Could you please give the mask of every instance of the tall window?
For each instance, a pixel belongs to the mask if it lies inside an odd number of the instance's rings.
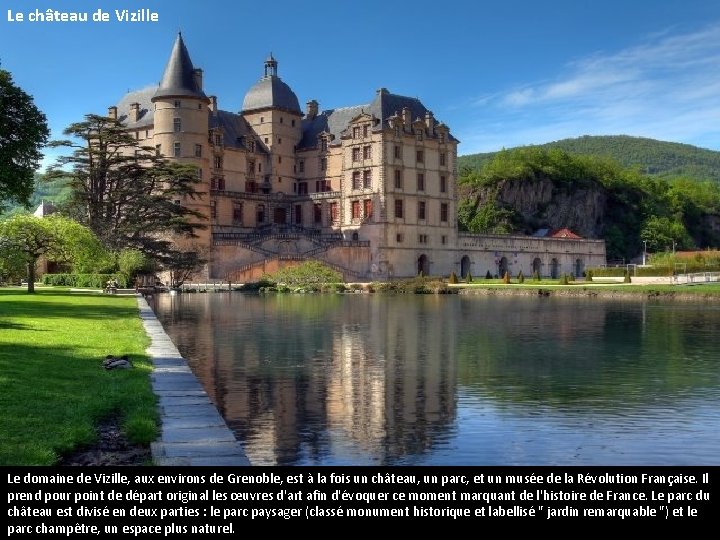
[[[352,133],[353,139],[359,139],[360,137],[360,127],[358,126],[352,128]]]
[[[211,213],[211,217],[212,219],[216,219],[217,217],[217,212],[216,201],[211,201],[210,205]]]
[[[155,146],[155,150],[156,156],[160,156],[162,152],[161,151],[161,146],[162,145],[158,144]]]
[[[225,180],[223,177],[219,177],[218,179],[217,177],[217,190],[221,191],[225,190]]]
[[[361,180],[360,171],[353,171],[352,176],[352,188],[353,190],[357,190],[361,188]]]
[[[359,200],[355,200],[351,202],[351,214],[353,219],[360,219],[361,217],[361,209],[360,202]]]
[[[173,146],[173,153],[174,157],[181,157],[181,143],[179,142],[175,142]]]
[[[321,151],[327,151],[327,140],[323,138],[320,143]]]
[[[439,159],[441,167],[446,165],[446,153],[442,152],[439,155]]]
[[[196,144],[195,147],[195,157],[202,157],[202,145],[198,144]]]
[[[296,204],[294,210],[295,224],[300,225],[302,225],[302,205],[297,205]]]
[[[214,156],[213,162],[214,168],[218,169],[222,169],[223,165],[223,161],[221,156]]]
[[[320,161],[320,169],[324,171],[325,170],[327,169],[327,158],[321,158]]]
[[[447,222],[448,220],[448,204],[446,203],[441,203],[440,206],[440,221],[443,222]]]
[[[402,189],[403,187],[402,171],[400,170],[395,170],[394,173],[394,185],[395,189]]]
[[[319,224],[322,222],[322,209],[321,204],[317,203],[313,206],[314,223]]]
[[[233,216],[232,214],[233,223],[236,224],[242,225],[243,221],[243,202],[234,202],[233,205]]]
[[[422,141],[423,139],[423,130],[421,129],[417,129],[416,132],[416,140],[418,141]]]
[[[249,140],[248,143],[248,151],[252,153],[256,152],[255,151],[255,141],[253,140]]]
[[[355,162],[360,161],[360,147],[353,147],[352,150],[352,160]]]
[[[395,145],[394,148],[394,158],[399,159],[401,158],[401,148],[399,145]]]
[[[417,216],[418,220],[425,220],[426,218],[426,202],[424,201],[418,201],[417,212]]]
[[[425,182],[424,173],[418,173],[417,176],[417,191],[424,191],[425,189]]]
[[[336,202],[331,202],[329,206],[329,209],[330,219],[332,223],[337,223],[339,220],[339,212],[338,203]]]
[[[177,100],[175,101],[174,102],[174,107],[176,108],[180,108],[181,106],[181,102]]]
[[[370,146],[364,146],[363,149],[363,159],[371,159],[372,157],[372,147]]]
[[[369,127],[367,124],[365,126],[364,124],[362,128],[363,132],[363,137],[368,137],[369,133]]]
[[[299,160],[298,165],[298,169],[300,173],[304,173],[305,169],[304,164],[304,160]]]
[[[174,118],[173,120],[173,124],[174,132],[181,132],[182,130],[182,122],[180,118]]]
[[[307,182],[299,182],[298,185],[298,194],[301,195],[307,195],[308,191],[308,186]]]
[[[367,170],[363,171],[363,189],[367,189],[371,188],[372,182],[372,171],[370,170]]]
[[[260,203],[257,207],[256,212],[256,221],[259,225],[265,222],[265,205],[261,204]]]
[[[403,200],[401,199],[395,199],[394,204],[394,210],[395,218],[403,218],[404,216],[404,209]]]
[[[422,150],[417,150],[416,153],[416,160],[419,164],[420,163],[424,162],[424,151]]]
[[[445,176],[440,176],[440,192],[442,193],[446,193],[447,191],[447,181]]]
[[[372,200],[370,199],[366,199],[364,200],[363,201],[363,215],[366,220],[372,217]]]

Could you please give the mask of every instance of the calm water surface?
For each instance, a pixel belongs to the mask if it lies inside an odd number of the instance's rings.
[[[540,298],[494,298],[463,296],[303,295],[258,296],[227,293],[211,294],[160,295],[154,299],[155,312],[255,464],[312,465],[720,465],[720,305],[703,304]]]

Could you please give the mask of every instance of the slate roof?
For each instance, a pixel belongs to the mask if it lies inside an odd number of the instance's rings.
[[[246,112],[260,109],[271,108],[277,108],[301,114],[299,102],[297,97],[290,87],[278,77],[276,73],[277,63],[271,55],[265,62],[265,75],[254,85],[250,89],[246,94],[244,98],[241,111]]]
[[[180,33],[179,32],[177,37],[163,75],[162,79],[156,92],[153,98],[168,97],[193,97],[207,99],[203,91],[197,84],[195,78],[193,65]]]
[[[246,120],[242,116],[232,112],[219,110],[216,114],[210,113],[209,124],[209,128],[221,128],[223,135],[223,143],[225,147],[240,148],[246,148],[244,136],[251,135],[255,136],[253,131]],[[264,153],[265,149],[263,145],[258,143],[255,144],[256,152],[260,152]]]
[[[117,105],[117,110],[118,120],[131,129],[145,128],[154,124],[154,105],[151,100],[158,88],[153,86],[126,94]],[[129,122],[130,105],[134,103],[140,103],[138,122]]]
[[[386,128],[388,119],[396,114],[401,116],[403,108],[408,108],[413,122],[418,118],[424,121],[428,109],[416,98],[392,94],[382,88],[371,103],[349,107],[324,110],[312,119],[306,118],[302,120],[303,137],[298,145],[298,149],[312,148],[317,146],[317,138],[322,132],[327,131],[333,136],[333,142],[338,144],[342,132],[347,128],[349,122],[354,118],[363,113],[375,116],[380,122],[379,128]],[[439,125],[438,121],[434,120],[435,126]],[[450,135],[450,140],[456,140]]]

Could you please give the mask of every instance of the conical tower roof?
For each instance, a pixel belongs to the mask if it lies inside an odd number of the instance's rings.
[[[161,81],[158,88],[153,97],[153,101],[158,98],[175,97],[193,97],[207,100],[207,97],[198,85],[196,81],[193,65],[186,47],[182,38],[181,33],[178,33]]]

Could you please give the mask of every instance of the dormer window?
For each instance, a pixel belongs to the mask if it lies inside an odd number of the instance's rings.
[[[418,141],[422,141],[423,139],[423,130],[419,129],[417,130],[416,131],[416,140]]]
[[[327,140],[323,138],[320,142],[321,151],[327,151]]]

